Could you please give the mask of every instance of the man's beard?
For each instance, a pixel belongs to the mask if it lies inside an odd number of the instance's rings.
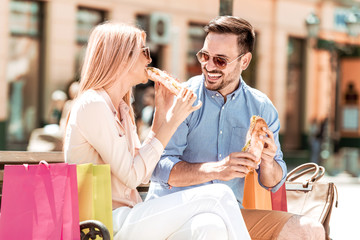
[[[205,86],[208,90],[215,91],[219,91],[225,88],[235,80],[232,79],[228,79],[228,81],[225,77],[225,73],[224,75],[221,71],[212,71],[210,72],[205,69],[205,67],[204,66],[203,71],[205,79]],[[209,73],[213,73],[213,74],[217,73],[221,73],[223,75],[219,78],[223,78],[222,79],[219,85],[212,84],[208,84],[207,81],[209,81],[207,74]]]

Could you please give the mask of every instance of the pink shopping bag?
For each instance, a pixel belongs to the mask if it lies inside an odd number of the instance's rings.
[[[77,190],[76,165],[66,164],[67,163],[51,164],[44,163],[37,165],[6,165],[4,172],[3,192],[0,220],[0,239],[12,239],[16,240],[21,239],[35,239],[40,240],[45,239],[76,240],[80,239],[79,218],[78,199]]]

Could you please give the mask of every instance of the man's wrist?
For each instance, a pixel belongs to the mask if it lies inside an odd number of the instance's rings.
[[[218,168],[219,162],[207,162],[202,164],[199,170],[205,174],[206,174],[209,181],[211,181],[215,179],[219,179],[219,170]]]
[[[283,173],[282,167],[278,163],[274,158],[273,161],[269,163],[267,162],[262,162],[261,164],[260,177],[262,183],[265,187],[272,188],[274,187],[281,181]]]
[[[273,158],[272,157],[272,161],[266,161],[262,160],[260,166],[262,167],[260,168],[267,169],[275,169],[276,167],[276,165],[278,165],[276,160]]]

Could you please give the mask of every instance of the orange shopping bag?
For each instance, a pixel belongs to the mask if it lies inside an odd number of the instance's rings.
[[[251,171],[246,175],[245,179],[244,190],[243,203],[243,207],[246,209],[255,209],[272,210],[271,194],[269,190],[267,190],[260,185],[258,181],[258,173],[255,171]]]

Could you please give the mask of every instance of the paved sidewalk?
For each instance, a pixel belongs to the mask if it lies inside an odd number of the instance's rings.
[[[320,180],[323,181],[334,182],[337,187],[338,191],[338,208],[333,207],[330,223],[330,237],[334,240],[345,240],[360,239],[360,227],[359,223],[360,211],[360,178],[356,177],[353,177],[349,174],[345,172],[341,172],[335,176],[325,176]]]

